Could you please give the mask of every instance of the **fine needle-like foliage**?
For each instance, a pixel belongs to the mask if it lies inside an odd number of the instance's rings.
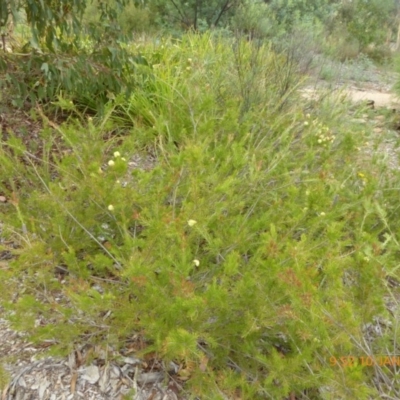
[[[69,351],[74,344],[89,341],[120,346],[133,335],[139,335],[148,343],[143,352],[154,352],[166,360],[176,360],[182,367],[179,373],[192,394],[201,398],[283,399],[291,393],[314,394],[314,399],[367,399],[377,394],[369,379],[371,369],[359,363],[344,366],[342,358],[368,356],[361,328],[378,316],[388,317],[384,305],[386,276],[396,277],[398,211],[395,183],[399,172],[385,168],[377,155],[367,160],[360,154],[368,132],[357,130],[342,118],[342,104],[322,103],[317,107],[306,106],[296,91],[298,79],[291,60],[273,51],[270,46],[203,35],[186,35],[180,40],[133,44],[126,49],[147,62],[137,63],[136,88],[129,96],[116,96],[105,106],[102,116],[86,118],[66,94],[58,98],[57,106],[78,117],[59,124],[53,123],[37,108],[34,115],[45,124],[37,139],[42,142],[41,153],[31,151],[23,140],[11,134],[0,146],[0,181],[8,202],[1,207],[4,235],[19,241],[18,257],[9,269],[0,270],[0,292],[16,326],[30,332],[33,341],[54,340],[53,351]],[[373,349],[374,354],[387,353],[385,342]]]

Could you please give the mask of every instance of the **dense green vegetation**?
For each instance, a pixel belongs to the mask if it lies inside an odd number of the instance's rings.
[[[298,89],[305,78],[300,73],[307,53],[295,53],[301,43],[308,51],[342,59],[351,37],[350,59],[362,53],[383,62],[390,57],[385,43],[388,33],[396,36],[395,1],[244,1],[171,2],[156,0],[141,5],[131,2],[107,3],[3,1],[0,16],[5,28],[8,12],[19,18],[12,52],[2,55],[3,92],[0,106],[5,113],[21,106],[42,127],[36,134],[12,128],[3,133],[0,145],[0,193],[7,201],[0,204],[1,236],[15,244],[15,258],[0,273],[1,300],[15,326],[30,333],[32,341],[57,340],[50,351],[63,353],[84,342],[119,345],[136,333],[147,343],[143,353],[155,352],[160,358],[179,362],[188,392],[202,399],[283,399],[294,393],[300,399],[368,399],[399,395],[397,370],[392,365],[362,366],[361,357],[398,354],[397,311],[389,314],[385,303],[397,295],[386,281],[398,279],[399,229],[398,185],[400,172],[387,163],[369,129],[346,117],[349,105],[329,96],[318,102],[301,98]],[[379,317],[392,326],[373,341],[364,330]],[[30,24],[33,34],[24,42],[24,24]],[[392,383],[377,384],[372,377],[377,374]],[[364,152],[368,141],[376,151]]]

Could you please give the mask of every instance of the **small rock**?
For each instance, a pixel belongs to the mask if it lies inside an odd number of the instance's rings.
[[[165,376],[163,372],[150,372],[146,373],[140,373],[136,379],[138,384],[148,384],[163,381]]]
[[[124,357],[122,360],[124,363],[132,365],[139,365],[141,362],[141,360],[137,358],[133,357]]]
[[[92,384],[95,384],[100,378],[99,368],[96,366],[92,365],[83,369],[84,373],[81,377],[83,379],[87,381]]]

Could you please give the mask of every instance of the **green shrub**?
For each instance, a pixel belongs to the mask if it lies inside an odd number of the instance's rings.
[[[389,46],[387,45],[382,44],[377,46],[373,45],[367,47],[364,51],[367,57],[368,57],[372,60],[378,64],[388,65],[391,62],[392,58],[392,52]]]
[[[121,33],[129,37],[136,33],[150,33],[154,30],[156,23],[154,16],[149,8],[137,6],[133,2],[129,2],[118,10],[116,18],[118,22]],[[101,25],[102,21],[101,12],[98,1],[94,1],[89,3],[83,16],[84,26],[97,25]],[[115,1],[110,3],[115,5]]]
[[[91,43],[87,43],[88,50],[81,49],[79,53],[72,54],[52,53],[34,53],[25,55],[15,54],[7,55],[6,61],[0,65],[1,71],[6,76],[3,84],[9,88],[8,92],[15,106],[22,107],[27,100],[33,105],[37,103],[50,103],[56,101],[57,97],[61,96],[89,111],[100,113],[112,94],[128,95],[133,91],[137,83],[137,76],[141,74],[140,70],[142,64],[146,64],[146,60],[139,54],[127,54],[118,44],[101,46],[95,50],[90,50]]]
[[[342,62],[355,59],[360,55],[360,44],[358,40],[350,35],[343,26],[339,26],[327,39],[326,44],[324,47],[324,53],[333,58]]]
[[[29,330],[33,340],[57,339],[59,349],[66,349],[81,341],[111,342],[117,346],[136,332],[149,343],[144,352],[156,352],[167,360],[176,359],[190,376],[189,385],[192,394],[205,398],[281,399],[292,393],[316,393],[314,398],[366,398],[378,394],[369,382],[369,369],[360,365],[346,368],[334,364],[335,357],[364,356],[361,326],[384,312],[385,273],[395,274],[397,243],[394,239],[398,208],[385,194],[391,172],[384,172],[375,159],[363,162],[357,149],[366,136],[361,130],[357,136],[332,106],[306,114],[295,91],[298,80],[288,59],[265,46],[189,34],[180,41],[130,45],[146,59],[137,89],[127,98],[118,97],[104,109],[104,117],[62,124],[55,133],[45,128],[38,138],[46,144],[41,161],[31,155],[16,136],[0,144],[0,179],[9,202],[2,209],[3,224],[9,237],[20,238],[19,258],[12,265],[12,270],[0,270],[0,290],[16,326]],[[147,150],[157,157],[153,168],[134,168],[131,159]],[[125,126],[125,136],[114,136],[109,132],[117,126]],[[23,278],[25,290],[20,292],[12,277]],[[57,279],[56,268],[68,271],[64,279]],[[60,100],[60,106],[74,112],[74,106]],[[38,315],[51,324],[34,324]],[[68,301],[54,301],[62,293]],[[49,148],[60,148],[49,157]]]
[[[247,1],[241,4],[236,12],[232,17],[230,23],[230,27],[234,32],[238,31],[252,38],[270,38],[274,36],[279,36],[281,29],[271,13],[267,4],[263,3],[258,3]]]
[[[351,2],[342,2],[337,11],[337,23],[341,26],[349,33],[351,38],[360,44],[361,49],[365,49],[370,45],[382,45],[387,37],[387,33],[388,23],[394,13],[396,13],[396,5],[394,0],[372,0],[370,1],[356,0]]]

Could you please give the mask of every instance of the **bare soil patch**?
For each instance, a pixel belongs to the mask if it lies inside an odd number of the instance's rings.
[[[373,102],[374,107],[383,107],[395,109],[400,109],[400,99],[392,92],[385,88],[381,91],[375,89],[369,88],[362,88],[354,86],[352,87],[341,87],[332,89],[331,94],[334,95],[341,96],[355,103],[366,102]],[[302,92],[303,96],[309,99],[317,97],[321,89],[315,88],[306,87]]]

